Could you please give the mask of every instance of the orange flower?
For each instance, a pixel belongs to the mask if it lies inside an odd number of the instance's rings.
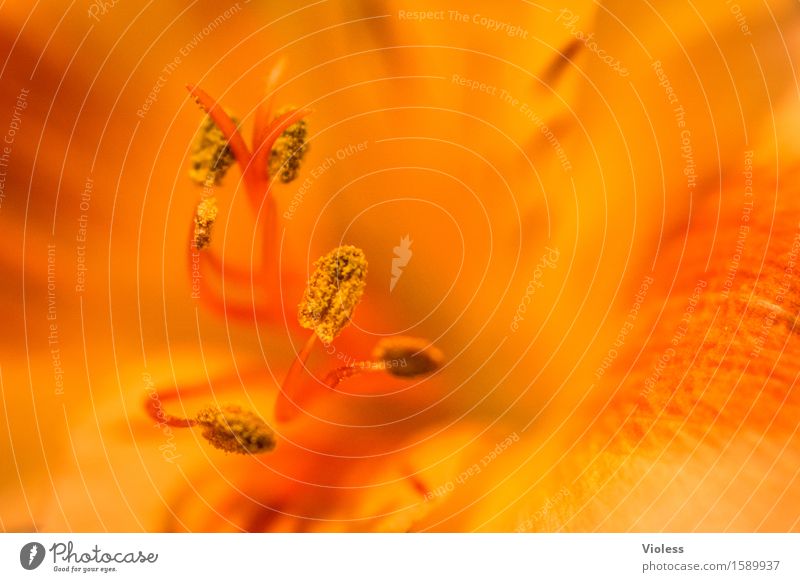
[[[4,107],[13,132],[0,201],[6,243],[0,253],[10,282],[1,292],[9,313],[0,367],[4,432],[0,516],[3,529],[147,531],[579,531],[676,530],[789,531],[798,529],[798,509],[790,494],[797,482],[796,320],[800,302],[795,286],[800,218],[791,180],[797,163],[794,64],[796,17],[791,2],[649,7],[612,2],[557,5],[461,3],[457,8],[391,1],[255,6],[237,2],[226,8],[117,5],[56,15],[19,6],[2,7]],[[185,92],[186,81],[210,119],[205,121]]]

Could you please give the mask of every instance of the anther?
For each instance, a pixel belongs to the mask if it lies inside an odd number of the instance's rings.
[[[395,336],[380,340],[373,351],[373,357],[384,365],[384,369],[390,374],[401,377],[411,377],[434,372],[444,364],[444,355],[441,350],[424,339],[410,336]]]
[[[223,133],[210,116],[206,116],[197,133],[190,157],[191,167],[189,173],[192,180],[201,185],[206,185],[209,181],[213,184],[219,184],[234,160],[233,154]],[[239,123],[235,118],[231,118],[234,123]]]
[[[367,372],[385,372],[401,378],[408,378],[431,373],[440,368],[444,362],[444,355],[442,351],[431,344],[425,339],[407,336],[397,336],[380,340],[373,351],[374,361],[357,362],[349,366],[337,368],[328,373],[324,381],[329,388],[336,388],[340,382],[348,378]]]
[[[282,183],[289,183],[297,177],[302,160],[308,150],[307,137],[307,123],[305,119],[301,119],[285,129],[281,135],[275,140],[270,151],[269,164],[269,175],[274,176],[279,175]],[[296,109],[293,107],[284,107],[276,113],[277,118],[287,112]]]
[[[203,427],[202,435],[215,447],[227,452],[245,454],[255,454],[269,452],[275,448],[275,440],[273,432],[263,419],[254,413],[235,405],[227,405],[220,407],[213,407],[202,410],[196,417],[197,424]]]
[[[361,299],[366,285],[367,262],[363,251],[353,246],[343,246],[334,249],[319,259],[315,264],[316,269],[310,278],[302,301],[298,308],[298,319],[301,326],[313,330],[323,342],[330,343],[350,321],[354,310]]]
[[[212,230],[217,217],[218,210],[216,200],[213,196],[209,196],[202,199],[198,205],[195,213],[194,244],[197,249],[203,249],[210,245]]]

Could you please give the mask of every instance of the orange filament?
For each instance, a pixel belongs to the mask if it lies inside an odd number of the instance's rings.
[[[278,393],[275,405],[275,419],[280,422],[285,422],[295,417],[300,410],[299,406],[302,395],[303,378],[306,370],[305,364],[316,342],[317,336],[312,333],[292,363],[282,384]]]
[[[249,289],[252,282],[256,281],[256,277],[261,281],[265,281],[265,276],[252,274],[253,280],[251,282],[251,274],[241,270],[234,270],[231,277],[231,268],[226,265],[215,255],[205,250],[196,249],[195,240],[195,224],[192,223],[187,244],[187,263],[190,277],[198,287],[194,295],[202,304],[221,316],[233,319],[242,320],[277,319],[279,306],[277,302],[261,304],[234,302],[220,295],[218,291],[208,283],[208,275],[213,274],[218,280],[227,282],[231,280],[245,285]]]

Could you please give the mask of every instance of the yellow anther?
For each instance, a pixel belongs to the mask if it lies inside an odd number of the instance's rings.
[[[298,308],[298,320],[303,327],[314,330],[317,336],[325,343],[331,342],[349,322],[355,308],[360,301],[366,285],[367,262],[363,251],[353,246],[343,246],[334,249],[316,261],[314,273],[310,277],[303,299]]]
[[[210,117],[206,116],[197,133],[190,157],[191,166],[189,173],[191,179],[201,185],[220,183],[228,169],[234,161],[234,157],[222,132]],[[234,117],[234,123],[239,122]]]
[[[297,177],[302,159],[308,150],[307,137],[307,123],[305,119],[301,119],[287,128],[275,141],[270,152],[269,165],[269,172],[270,176],[280,175],[280,180],[285,183],[289,183]],[[277,111],[277,117],[296,108],[294,107],[287,107]]]
[[[373,355],[376,360],[383,363],[384,369],[392,375],[403,377],[410,377],[433,372],[442,366],[444,362],[444,353],[425,339],[407,336],[396,336],[380,340],[373,351]]]
[[[219,408],[215,407],[202,410],[196,417],[197,423],[203,427],[202,435],[215,447],[227,452],[246,454],[256,454],[272,451],[276,445],[273,432],[263,419],[254,413],[235,405],[227,405]]]
[[[217,210],[216,199],[212,196],[208,196],[201,200],[197,207],[195,215],[194,242],[197,249],[202,249],[206,247],[210,244],[212,230],[217,217],[218,208]]]

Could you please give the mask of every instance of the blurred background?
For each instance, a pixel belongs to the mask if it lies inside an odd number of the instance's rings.
[[[3,321],[0,337],[0,528],[9,531],[306,531],[795,530],[799,508],[785,494],[797,485],[795,322],[800,299],[795,288],[797,77],[798,11],[793,2],[692,3],[548,2],[240,2],[3,3],[0,9],[0,205]],[[187,240],[201,191],[188,177],[189,151],[204,114],[187,94],[186,83],[198,84],[239,119],[248,144],[258,105],[310,107],[308,151],[296,181],[273,186],[281,295],[268,297],[247,279],[206,280],[198,295]],[[446,365],[430,377],[403,381],[380,373],[352,378],[336,393],[317,393],[297,420],[282,424],[271,413],[278,386],[308,334],[296,323],[296,307],[314,260],[342,243],[362,247],[370,264],[365,298],[332,350],[318,346],[308,363],[312,381],[349,360],[365,360],[379,339],[402,334],[426,338],[445,352]],[[143,406],[155,393],[197,385],[208,393],[163,404],[187,415],[216,400],[247,403],[272,425],[279,445],[272,454],[246,457],[216,452],[195,430],[158,427]],[[248,205],[238,168],[215,191],[220,208],[211,251],[227,265],[247,273],[263,258],[262,240],[271,218]],[[412,251],[398,279],[392,265],[401,245]],[[277,318],[253,317],[253,305],[277,305]],[[269,92],[265,79],[283,58],[283,75]],[[241,310],[220,310],[222,296]]]

